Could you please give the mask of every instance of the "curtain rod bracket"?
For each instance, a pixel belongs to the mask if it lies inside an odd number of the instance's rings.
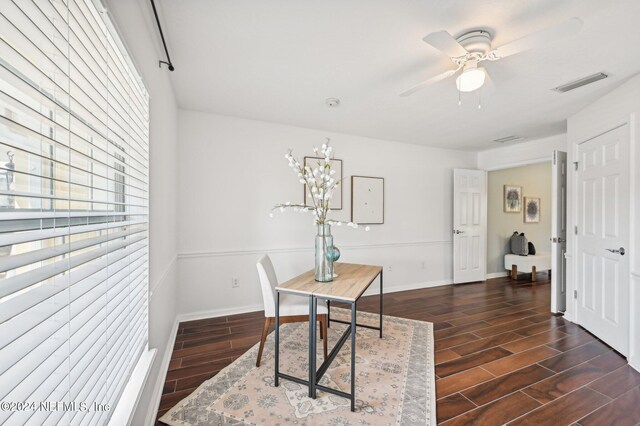
[[[166,64],[170,72],[175,70],[175,67],[169,62],[164,61],[160,60],[159,62],[159,66],[161,69],[162,65],[162,64]]]

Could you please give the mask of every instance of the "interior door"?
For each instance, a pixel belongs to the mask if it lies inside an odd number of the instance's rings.
[[[454,169],[453,245],[453,283],[461,283],[477,281],[482,281],[486,279],[486,244],[487,220],[486,216],[487,204],[486,172],[480,170]]]
[[[577,246],[578,321],[584,327],[624,355],[628,355],[629,305],[629,254],[625,252],[629,247],[629,187],[630,183],[629,158],[629,125],[625,124],[586,141],[578,145],[577,197],[577,225],[578,229]]]
[[[554,151],[553,155],[552,170],[552,211],[551,216],[552,220],[551,245],[552,256],[551,297],[551,311],[557,313],[566,311],[566,257],[565,259],[567,233],[566,229],[567,183],[567,153],[560,151]]]

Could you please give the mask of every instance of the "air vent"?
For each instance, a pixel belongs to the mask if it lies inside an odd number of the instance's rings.
[[[562,93],[564,93],[575,89],[595,82],[604,79],[609,75],[601,72],[570,82],[565,84],[557,87],[552,90]]]
[[[494,139],[493,142],[502,143],[504,143],[516,141],[524,139],[525,138],[521,136],[511,135],[510,136],[502,137],[503,138]]]

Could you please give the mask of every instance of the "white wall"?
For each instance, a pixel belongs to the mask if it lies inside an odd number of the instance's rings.
[[[477,157],[477,165],[479,169],[490,171],[512,167],[521,166],[548,161],[552,160],[552,154],[554,150],[567,151],[566,133],[510,145],[502,146],[492,149],[478,152]]]
[[[514,231],[524,232],[528,240],[534,244],[537,252],[551,252],[551,162],[546,162],[488,172],[488,199],[487,260],[487,275],[492,276],[499,274],[506,275],[504,264],[504,254],[510,253],[509,240]],[[540,197],[540,223],[524,223],[524,203],[522,213],[504,213],[504,188],[505,184],[522,186],[522,197]]]
[[[372,226],[370,231],[334,228],[334,242],[342,251],[342,262],[378,263],[385,266],[385,285],[387,289],[410,288],[451,282],[452,264],[451,254],[452,172],[453,167],[475,168],[475,153],[438,149],[269,123],[180,110],[179,115],[179,215],[180,219],[179,256],[180,291],[179,312],[199,317],[224,312],[261,309],[262,303],[255,263],[262,252],[272,254],[279,280],[283,281],[313,267],[313,244],[315,232],[311,216],[293,212],[268,216],[271,207],[278,202],[302,202],[302,188],[283,156],[290,147],[298,158],[312,153],[312,147],[321,145],[327,136],[331,137],[336,157],[343,160],[343,175],[346,184],[343,189],[343,208],[334,218],[348,220],[350,212],[350,175],[380,176],[385,178],[385,224]],[[240,288],[231,288],[232,277],[239,277]]]
[[[171,350],[170,343],[175,333],[173,328],[176,317],[177,251],[177,173],[176,169],[177,149],[177,106],[167,69],[158,69],[159,54],[154,38],[155,30],[151,25],[147,2],[140,0],[108,0],[106,4],[145,83],[150,95],[150,228],[149,234],[150,248],[149,283],[150,289],[149,312],[149,347],[158,350],[132,422],[135,425],[147,424],[146,416],[153,415],[159,401],[158,386],[162,386],[167,367],[163,361],[166,349]]]
[[[604,132],[620,124],[629,123],[631,152],[631,187],[629,196],[632,208],[630,218],[631,227],[629,231],[631,236],[631,245],[629,251],[631,276],[624,278],[630,285],[630,311],[631,315],[630,334],[630,348],[629,363],[640,372],[640,310],[640,227],[637,222],[640,211],[640,174],[637,169],[640,165],[640,133],[639,129],[640,117],[640,76],[639,74],[568,120],[568,140],[569,146],[568,159],[569,163],[576,161],[577,144],[589,138]],[[576,287],[574,279],[576,275],[576,236],[569,232],[567,246],[568,269],[567,294],[571,295]],[[574,170],[570,167],[568,177],[568,229],[572,229],[576,223],[576,178]],[[571,298],[567,303],[566,318],[579,322],[579,318],[576,314],[577,302]]]

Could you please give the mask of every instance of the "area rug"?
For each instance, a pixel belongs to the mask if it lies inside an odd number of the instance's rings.
[[[239,358],[202,385],[163,416],[160,421],[167,424],[184,426],[235,425],[436,425],[435,403],[436,399],[433,345],[433,328],[432,323],[384,316],[383,339],[378,338],[378,331],[358,327],[356,339],[356,412],[350,412],[350,400],[317,390],[317,399],[308,398],[308,387],[281,378],[279,387],[274,387],[274,333],[270,334],[266,342],[260,369],[255,367],[258,345],[253,347]],[[281,372],[304,378],[308,377],[308,323],[283,324],[280,330],[280,366]],[[319,383],[350,393],[350,338]],[[347,326],[333,322],[329,331],[329,351],[333,347]],[[358,323],[378,324],[378,315],[358,312]],[[348,320],[349,310],[333,308],[332,317]],[[322,363],[322,345],[319,341],[317,363]]]

